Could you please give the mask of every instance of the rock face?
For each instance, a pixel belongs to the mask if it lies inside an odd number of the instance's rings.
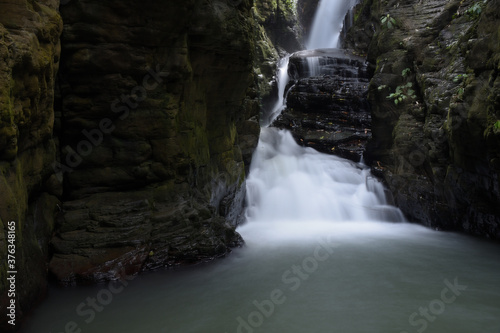
[[[268,81],[260,76],[273,67],[277,54],[254,14],[253,0],[158,2],[75,0],[63,2],[14,0],[0,3],[0,138],[0,307],[4,308],[10,300],[7,295],[7,250],[9,221],[16,221],[17,320],[45,294],[48,272],[60,282],[69,284],[101,281],[160,267],[203,261],[224,255],[243,241],[234,229],[243,205],[245,171],[257,142],[260,129],[258,118],[261,94],[270,91]],[[2,333],[12,328],[2,316],[0,323]]]
[[[251,101],[245,102],[248,90],[256,82],[252,71],[254,52],[254,32],[250,1],[199,1],[138,3],[134,2],[82,0],[71,2],[61,8],[64,26],[60,81],[60,125],[57,129],[61,147],[60,164],[56,164],[57,175],[64,180],[64,202],[52,243],[54,252],[49,269],[60,282],[71,283],[111,279],[143,270],[183,263],[198,262],[226,254],[230,247],[242,243],[230,222],[230,203],[236,200],[245,176],[244,160],[249,160],[259,133],[256,110]],[[239,146],[239,136],[246,136],[245,147]]]
[[[311,29],[316,11],[319,1],[320,0],[297,0],[297,6],[298,18],[303,28],[304,32],[304,36],[307,36]]]
[[[259,0],[255,2],[254,13],[257,21],[265,30],[267,35],[274,46],[281,51],[291,53],[303,49],[303,35],[302,26],[299,21],[296,6],[293,1],[285,0]]]
[[[324,49],[323,50],[305,51],[294,53],[290,58],[288,71],[291,79],[291,87],[288,92],[286,107],[278,118],[274,121],[273,126],[290,130],[299,144],[312,147],[319,151],[333,154],[359,162],[362,156],[367,142],[371,135],[371,120],[369,104],[367,98],[369,75],[366,59],[351,54],[350,50]]]
[[[500,53],[499,43],[500,1],[441,1],[437,0],[411,1],[388,1],[368,0],[359,5],[356,15],[356,22],[345,41],[347,46],[368,54],[368,60],[377,67],[370,83],[369,96],[373,111],[373,139],[367,149],[367,160],[386,182],[393,194],[397,204],[411,220],[436,228],[458,230],[479,236],[500,239],[499,185],[500,123],[499,85]]]
[[[58,199],[54,196],[58,191],[58,187],[52,185],[51,164],[56,158],[56,144],[52,135],[53,131],[54,113],[53,109],[55,77],[59,64],[59,54],[60,50],[59,37],[62,30],[62,20],[58,13],[56,1],[33,1],[17,0],[0,3],[0,265],[0,306],[2,313],[0,320],[0,331],[4,332],[17,328],[8,324],[5,310],[11,300],[15,300],[16,308],[15,324],[19,324],[19,318],[43,295],[47,281],[48,242],[54,225],[54,214],[57,209]],[[13,286],[6,279],[12,275],[6,271],[18,271],[15,280],[15,297],[11,297],[8,292]],[[9,236],[8,229],[14,225],[16,231]],[[7,261],[14,257],[14,261]]]

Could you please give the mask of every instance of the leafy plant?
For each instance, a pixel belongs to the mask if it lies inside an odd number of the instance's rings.
[[[400,103],[409,98],[411,99],[415,99],[416,97],[415,90],[412,89],[413,83],[409,82],[404,85],[397,86],[395,92],[386,97],[388,99],[392,99],[396,105]]]
[[[277,2],[277,6],[279,9],[280,5],[280,1],[282,2],[285,7],[285,10],[294,13],[296,13],[296,0],[278,0]]]
[[[469,76],[466,74],[458,74],[458,76],[457,74],[453,80],[453,82],[458,83],[456,82],[460,82],[463,79],[465,79]]]
[[[408,82],[405,84],[397,86],[395,92],[389,94],[386,98],[393,100],[396,105],[397,105],[407,99],[416,99],[416,93],[413,87],[413,82]],[[411,72],[410,68],[403,69],[401,74],[403,78],[408,78]],[[380,91],[388,87],[386,85],[382,85],[378,87],[379,92]]]
[[[382,16],[380,20],[383,27],[386,27],[387,29],[391,29],[397,26],[397,23],[395,19],[388,14],[386,16]]]
[[[471,19],[475,19],[478,18],[482,11],[482,6],[480,1],[478,1],[470,8],[465,11],[465,14],[469,16]]]
[[[465,88],[467,85],[467,81],[466,79],[470,76],[467,74],[458,74],[453,78],[453,82],[459,84],[458,87],[457,93],[454,95],[459,101],[463,101],[464,99]]]
[[[500,130],[500,120],[498,120],[494,123],[493,127],[496,131]]]

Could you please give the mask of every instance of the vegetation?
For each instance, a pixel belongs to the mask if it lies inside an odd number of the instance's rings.
[[[466,10],[463,14],[467,15],[470,19],[474,20],[478,18],[482,12],[484,6],[488,0],[484,0],[480,1],[476,1],[471,7]],[[461,13],[457,12],[457,13],[453,15],[453,19],[454,19],[462,15]]]
[[[408,98],[413,99],[417,98],[416,97],[415,92],[412,88],[413,84],[409,82],[404,85],[397,86],[395,92],[386,97],[388,99],[392,99],[396,105],[402,102]]]
[[[395,19],[388,14],[386,16],[382,16],[380,20],[381,20],[382,27],[389,29],[395,28],[397,25],[397,23]]]
[[[467,84],[466,79],[470,76],[467,74],[458,74],[453,78],[453,82],[455,83],[459,83],[460,84],[458,89],[457,92],[456,96],[459,101],[463,101],[464,94],[465,92],[465,88]]]
[[[486,0],[482,1],[479,1],[475,2],[473,6],[465,11],[465,14],[469,16],[472,19],[477,19],[481,13],[482,11],[482,6],[485,2],[486,4]]]
[[[408,99],[416,99],[416,93],[413,87],[413,82],[407,82],[406,84],[397,86],[394,93],[391,93],[385,98],[393,100],[396,105]],[[411,72],[411,68],[405,68],[402,72],[402,77],[408,77]],[[379,92],[387,87],[386,85],[382,85],[378,87]]]
[[[411,69],[409,68],[405,68],[402,72],[402,76],[405,77],[406,77],[411,73]]]
[[[457,83],[462,81],[462,80],[467,78],[469,76],[466,74],[458,74],[458,76],[457,74],[453,80],[453,82]]]
[[[496,132],[500,131],[500,120],[498,120],[494,123],[493,127],[495,131]]]

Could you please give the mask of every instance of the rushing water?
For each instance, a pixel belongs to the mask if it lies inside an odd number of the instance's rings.
[[[30,315],[22,330],[26,333],[172,333],[222,333],[226,332],[247,333],[378,333],[500,333],[500,245],[452,233],[439,232],[406,222],[398,209],[387,205],[382,185],[372,177],[365,166],[298,146],[287,132],[265,127],[253,158],[247,183],[248,195],[247,223],[237,228],[247,243],[226,258],[207,264],[140,275],[132,280],[97,286],[72,288],[51,287],[46,301]],[[286,68],[283,62],[279,76],[280,90],[283,96],[286,83]],[[320,5],[346,7],[349,1],[323,0]],[[278,113],[285,101],[282,97],[273,111]]]
[[[317,9],[311,30],[311,32],[306,44],[308,49],[331,48],[337,48],[338,46],[340,33],[342,29],[345,15],[359,0],[320,0],[318,9]]]
[[[285,102],[286,100],[285,92],[287,85],[289,82],[288,68],[289,64],[289,56],[285,56],[279,62],[276,76],[278,89],[278,98],[276,102],[268,114],[263,116],[261,121],[261,125],[265,127],[269,126],[272,122],[283,110],[286,106]]]
[[[124,333],[222,333],[226,332],[247,333],[259,332],[276,333],[403,333],[418,332],[439,333],[500,333],[500,245],[452,233],[437,232],[420,226],[403,222],[398,209],[386,205],[382,186],[360,165],[296,145],[289,133],[268,128],[263,130],[253,161],[248,181],[248,222],[238,228],[247,244],[226,258],[211,263],[181,269],[144,274],[132,280],[99,286],[72,288],[51,288],[48,299],[36,310],[23,329],[27,333],[61,332]]]
[[[403,215],[398,209],[388,205],[385,199],[383,186],[371,176],[369,170],[344,159],[320,153],[313,149],[298,146],[289,132],[272,128],[263,128],[258,146],[253,157],[249,176],[247,180],[247,222],[251,224],[263,221],[267,224],[283,221],[287,223],[297,223],[306,229],[311,221],[318,221],[330,223],[350,223],[358,221],[404,221]]]

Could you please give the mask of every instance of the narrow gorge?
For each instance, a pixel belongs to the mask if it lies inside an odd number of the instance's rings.
[[[0,3],[0,312],[1,332],[281,332],[499,332],[500,191],[499,187],[500,135],[500,0],[191,0],[181,1],[12,0]],[[442,299],[445,289],[454,297]]]

